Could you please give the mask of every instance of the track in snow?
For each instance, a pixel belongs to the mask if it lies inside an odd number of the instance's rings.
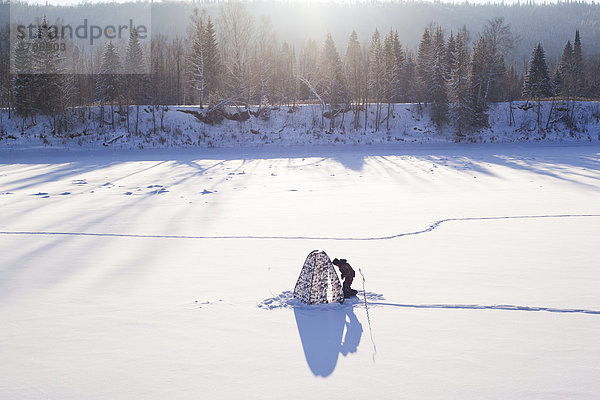
[[[264,300],[258,304],[258,308],[269,310],[289,308],[295,308],[305,310],[335,310],[350,307],[362,307],[369,308],[390,307],[420,309],[474,310],[520,311],[537,312],[544,312],[570,314],[583,314],[600,315],[600,310],[596,310],[576,308],[561,308],[517,305],[503,304],[492,305],[472,304],[412,304],[392,303],[384,301],[383,295],[371,292],[362,292],[363,300],[358,299],[340,304],[331,304],[309,305],[302,303],[295,299],[291,291],[284,291],[278,295]]]
[[[370,302],[369,305],[374,306],[388,306],[404,308],[431,309],[458,309],[481,310],[487,309],[492,310],[519,311],[545,312],[562,313],[576,313],[600,315],[600,311],[584,309],[565,309],[546,307],[538,307],[514,305],[479,305],[475,304],[471,305],[465,304],[400,304],[376,302]]]
[[[401,233],[387,236],[373,237],[339,237],[283,236],[249,235],[198,236],[188,235],[161,235],[106,233],[80,232],[31,231],[0,231],[0,235],[20,235],[81,236],[108,237],[138,238],[179,239],[256,239],[285,240],[320,240],[343,241],[370,241],[389,240],[407,236],[417,235],[433,231],[445,222],[464,221],[505,220],[518,219],[568,218],[583,217],[600,217],[600,214],[559,214],[557,215],[537,215],[515,216],[475,217],[451,218],[439,220],[434,222],[424,229],[417,231]]]

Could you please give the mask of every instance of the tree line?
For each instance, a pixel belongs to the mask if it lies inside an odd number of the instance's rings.
[[[60,53],[47,31],[50,25],[44,18],[35,39],[36,47],[22,39],[11,49],[0,39],[0,107],[8,109],[8,116],[20,118],[22,127],[42,116],[50,117],[56,132],[68,131],[74,119],[96,119],[100,124],[114,128],[125,126],[128,132],[139,133],[140,107],[147,106],[153,117],[155,131],[162,128],[164,112],[169,105],[198,105],[199,113],[209,123],[219,122],[227,106],[246,107],[256,118],[268,118],[272,106],[287,105],[293,111],[297,104],[312,103],[320,106],[319,124],[332,131],[350,117],[354,129],[367,128],[369,120],[376,130],[388,128],[396,103],[418,103],[420,111],[429,108],[432,121],[439,125],[449,124],[459,136],[487,125],[487,111],[491,103],[548,98],[600,98],[600,58],[591,56],[584,57],[579,31],[575,32],[573,43],[566,41],[561,59],[553,65],[548,65],[542,43],[535,45],[525,73],[521,74],[514,61],[509,65],[504,61],[517,40],[503,18],[491,18],[477,36],[465,28],[449,32],[433,22],[425,28],[415,49],[404,46],[396,29],[383,32],[375,29],[369,41],[361,43],[356,32],[352,32],[345,46],[338,46],[329,33],[321,44],[309,38],[299,49],[280,39],[269,18],[254,20],[243,3],[230,2],[220,6],[220,14],[214,19],[198,9],[191,15],[186,36],[170,39],[161,34],[153,35],[149,45],[143,46],[134,29],[126,43],[108,42],[93,54],[75,53],[70,69],[66,69]],[[10,74],[9,54],[13,57],[16,74]],[[7,38],[7,29],[3,29],[0,34]]]

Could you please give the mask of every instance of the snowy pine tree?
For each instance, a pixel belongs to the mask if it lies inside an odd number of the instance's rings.
[[[110,40],[106,46],[103,55],[99,73],[96,80],[96,91],[95,95],[96,99],[101,105],[101,124],[104,120],[104,105],[109,103],[111,112],[111,125],[115,128],[114,111],[113,106],[122,96],[122,82],[121,78],[122,68],[119,56],[115,47]]]
[[[427,102],[431,101],[431,74],[433,58],[433,40],[429,28],[425,28],[425,29],[420,42],[418,46],[416,64],[417,71],[419,82],[419,102],[423,101]]]
[[[60,100],[62,88],[62,80],[60,75],[63,71],[62,66],[62,58],[57,36],[52,27],[44,16],[42,21],[38,26],[37,34],[31,46],[31,65],[35,74],[32,75],[33,95],[33,108],[35,111],[45,115],[55,115],[61,108]]]
[[[147,101],[148,93],[148,77],[145,73],[145,64],[144,57],[137,31],[134,27],[130,34],[124,65],[125,81],[125,85],[124,89],[127,94],[128,103],[127,108],[127,119],[128,131],[130,131],[129,126],[129,103],[136,105],[135,132],[137,135],[139,132],[139,113],[140,105]]]
[[[192,17],[192,26],[189,34],[191,38],[191,45],[187,57],[188,82],[195,92],[200,109],[203,109],[208,100],[215,96],[218,90],[221,71],[220,59],[218,46],[216,38],[216,32],[213,24],[211,18],[206,16],[204,11],[200,14],[196,8]]]
[[[344,64],[346,81],[348,84],[348,96],[354,112],[354,128],[358,130],[360,115],[360,104],[364,97],[362,79],[365,67],[365,62],[359,41],[357,33],[352,30],[348,43]]]
[[[573,46],[573,61],[572,65],[573,69],[574,95],[578,97],[583,97],[585,94],[585,83],[584,79],[585,75],[581,41],[579,31],[577,29]]]
[[[121,93],[121,83],[120,75],[122,72],[122,68],[119,55],[111,40],[106,45],[103,55],[99,73],[96,82],[96,99],[101,102],[108,103],[113,103],[118,99]]]
[[[477,129],[487,126],[488,122],[488,117],[487,112],[488,106],[485,95],[488,79],[488,56],[487,47],[485,39],[481,37],[474,47],[471,59],[469,74],[469,86],[471,101],[472,112],[471,123],[473,127]]]
[[[376,105],[375,118],[375,130],[378,131],[381,120],[381,105],[385,96],[385,71],[384,52],[379,31],[376,29],[371,39],[369,50],[369,86],[370,98],[373,99]]]
[[[385,118],[386,124],[386,129],[389,129],[389,123],[391,110],[391,106],[399,93],[399,69],[398,56],[395,54],[398,50],[399,43],[395,45],[394,42],[394,33],[390,29],[390,31],[384,40],[383,47],[383,99],[387,104],[387,114]]]
[[[407,102],[414,101],[418,98],[418,91],[419,87],[418,82],[417,68],[413,53],[409,53],[406,57],[405,63],[403,64],[401,76],[401,86],[402,100]]]
[[[393,77],[392,76],[393,88],[393,101],[397,102],[401,101],[402,93],[403,68],[406,61],[406,56],[403,48],[399,38],[398,32],[394,30],[392,40],[392,48],[394,64]]]
[[[562,96],[569,97],[576,95],[576,88],[574,72],[574,59],[573,48],[569,40],[564,47],[560,62],[553,80],[555,85],[554,86],[556,93],[560,93]]]
[[[449,83],[450,91],[450,97],[452,102],[451,115],[457,131],[457,135],[462,137],[467,130],[471,127],[471,120],[473,112],[472,106],[471,95],[469,88],[469,61],[467,49],[460,34],[456,38],[451,58],[451,70]]]
[[[442,30],[438,27],[434,35],[433,42],[433,48],[429,79],[431,106],[431,117],[432,121],[439,125],[447,120],[448,112],[448,102],[446,70],[445,62],[446,58],[446,50],[444,38]]]
[[[552,84],[547,65],[544,52],[542,45],[538,42],[537,46],[534,48],[528,67],[523,89],[523,96],[529,100],[532,99],[537,99],[537,123],[538,129],[541,129],[541,98],[552,96],[553,92]]]
[[[538,42],[532,53],[529,63],[523,89],[523,96],[528,99],[540,98],[552,96],[553,92],[552,85],[542,45]]]
[[[209,15],[207,19],[204,37],[204,64],[205,88],[204,86],[205,95],[208,98],[218,93],[220,86],[220,80],[222,76],[222,65],[216,37],[216,32],[213,23]]]
[[[456,47],[456,39],[453,33],[454,32],[451,32],[446,44],[446,51],[444,63],[445,63],[446,70],[446,74],[448,77],[450,76],[452,67],[454,54]]]
[[[13,79],[14,95],[14,102],[17,113],[24,118],[31,115],[33,104],[33,80],[31,55],[29,50],[31,44],[23,39],[17,41],[14,52],[14,66],[15,74]]]

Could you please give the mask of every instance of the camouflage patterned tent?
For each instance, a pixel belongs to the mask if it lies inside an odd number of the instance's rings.
[[[332,303],[335,302],[343,303],[344,299],[342,288],[339,278],[329,257],[324,251],[314,250],[307,257],[294,289],[294,297],[305,303],[310,304]]]

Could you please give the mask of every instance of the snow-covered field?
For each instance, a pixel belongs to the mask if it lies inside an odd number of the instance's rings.
[[[600,256],[600,145],[446,145],[413,147],[379,146],[127,151],[0,150],[0,399],[273,399],[338,398],[407,399],[597,399],[600,393]],[[332,257],[343,257],[364,273],[368,307],[364,303],[360,273],[353,286],[361,291],[359,298],[340,306],[301,307],[289,297],[307,253],[322,248]]]

